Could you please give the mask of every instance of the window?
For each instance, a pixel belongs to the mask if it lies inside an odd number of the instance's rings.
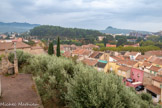
[[[138,74],[137,77],[140,77],[140,74]]]
[[[134,75],[134,73],[131,74]]]
[[[119,75],[121,72],[119,69],[118,71]]]

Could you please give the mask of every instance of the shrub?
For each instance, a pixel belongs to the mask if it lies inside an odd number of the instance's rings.
[[[142,99],[147,101],[150,102],[152,101],[152,96],[150,94],[146,93],[141,93],[140,96]]]
[[[19,50],[17,50],[16,53],[18,61],[18,66],[21,67],[27,63],[28,62],[28,58],[29,60],[32,56],[32,55],[28,53],[24,53],[23,51]],[[14,63],[14,54],[15,53],[11,52],[8,57],[9,61],[13,63]]]

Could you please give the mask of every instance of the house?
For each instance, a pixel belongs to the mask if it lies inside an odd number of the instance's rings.
[[[122,59],[122,57],[114,56],[109,56],[109,62],[114,62],[123,60]]]
[[[131,68],[126,66],[120,66],[118,69],[117,75],[124,77],[123,78],[123,79],[127,79],[130,78],[130,74]]]
[[[106,38],[106,36],[98,36],[98,40],[101,41],[103,41],[104,38]]]
[[[106,44],[106,47],[116,47],[116,45]]]
[[[142,85],[143,83],[143,81],[144,71],[134,68],[131,68],[130,79],[127,79],[126,84],[127,86],[134,87],[134,88],[138,86],[138,85]],[[131,81],[130,82],[130,80],[131,80]]]
[[[100,60],[95,64],[95,68],[99,71],[102,71],[107,72],[108,70],[108,62],[106,61]]]
[[[134,42],[135,43],[137,39],[127,39],[128,42]]]
[[[151,51],[145,52],[145,55],[149,55],[153,56],[154,55],[158,57],[162,57],[162,50],[159,50],[155,51]]]
[[[71,51],[66,51],[62,54],[63,56],[68,58],[72,56],[72,55]]]
[[[118,66],[116,62],[108,62],[108,72],[112,72],[112,71],[116,73],[117,75],[117,70],[119,66],[119,64]]]
[[[140,61],[149,61],[147,60],[151,59],[152,56],[146,55],[138,55],[135,60]]]
[[[145,92],[150,93],[152,96],[154,102],[158,102],[161,101],[162,103],[162,77],[156,76],[157,77],[152,77],[152,81],[151,85],[147,85],[145,88]]]
[[[89,59],[83,59],[82,62],[87,65],[91,66],[95,66],[96,65],[98,61],[97,60]]]
[[[107,60],[109,55],[107,54],[102,53],[104,52],[98,52],[96,51],[92,53],[89,57],[89,58],[98,60],[102,59],[100,60]]]
[[[127,56],[129,56],[130,60],[135,60],[138,55],[141,55],[141,53],[137,52],[128,52],[124,55]]]
[[[45,50],[41,47],[39,46],[32,46],[30,52],[32,54],[38,55],[41,54],[46,54]]]
[[[0,54],[4,54],[6,50],[7,51],[9,52],[13,51],[14,47],[14,42],[2,42],[4,43],[0,43]],[[31,46],[22,42],[16,42],[16,49],[18,49],[22,50],[26,52],[30,52],[31,48]]]
[[[153,66],[152,65],[150,69],[149,69],[151,74],[154,74],[155,76],[160,75],[158,76],[162,75],[161,73],[162,69],[161,67]]]
[[[99,48],[99,46],[91,44],[87,44],[89,45],[84,45],[80,46],[84,49],[91,50],[93,50],[93,48]]]
[[[86,49],[79,49],[81,48],[77,49],[73,51],[72,52],[72,57],[77,56],[81,59],[78,60],[83,60],[84,58],[88,58],[91,54],[93,52]]]
[[[158,58],[156,59],[152,62],[154,66],[161,67],[162,67],[162,59]]]
[[[120,60],[116,63],[119,65],[121,65],[129,67],[137,67],[138,66],[138,62],[137,61],[133,61],[125,59],[126,60]]]
[[[137,44],[129,45],[124,45],[124,47],[139,47],[140,46],[138,42]]]

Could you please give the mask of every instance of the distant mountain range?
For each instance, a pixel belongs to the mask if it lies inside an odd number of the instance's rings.
[[[16,22],[8,23],[0,22],[0,33],[11,32],[19,32],[17,33],[25,32],[35,27],[40,25],[41,24],[36,24],[22,23]]]
[[[131,32],[136,32],[146,34],[150,33],[152,32],[144,31],[133,30],[127,29],[121,29],[115,28],[111,26],[108,27],[104,30],[100,30],[100,32],[104,33],[117,34],[129,34]]]

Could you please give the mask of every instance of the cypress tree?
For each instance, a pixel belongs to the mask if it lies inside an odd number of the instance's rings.
[[[49,55],[53,55],[54,53],[53,43],[51,42],[49,45],[48,49],[48,53]]]
[[[60,55],[60,40],[58,36],[57,45],[57,57],[61,56]]]

